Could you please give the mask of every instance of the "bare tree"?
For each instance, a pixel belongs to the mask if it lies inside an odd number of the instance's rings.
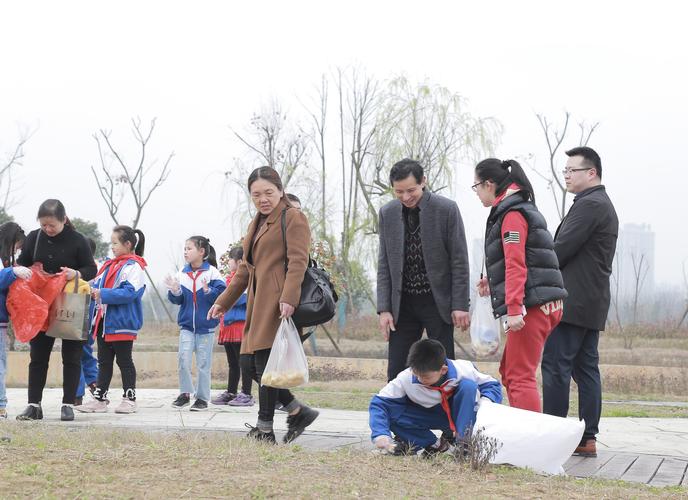
[[[301,132],[300,127],[291,126],[287,114],[277,101],[273,101],[268,108],[253,116],[251,120],[251,129],[249,134],[241,134],[232,129],[234,136],[247,147],[260,164],[272,167],[279,172],[284,188],[287,188],[301,168],[307,166],[310,153],[309,141],[305,134]]]
[[[686,304],[683,312],[679,320],[677,325],[677,329],[679,329],[685,320],[688,315],[688,275],[686,271],[686,265],[685,260],[682,264],[682,270],[684,286],[684,291],[686,294],[685,300]]]
[[[132,119],[132,132],[140,150],[139,158],[135,161],[130,163],[125,161],[123,155],[116,149],[111,140],[111,132],[102,129],[93,136],[98,148],[101,176],[93,166],[90,167],[102,198],[114,223],[120,225],[120,207],[127,193],[132,195],[134,210],[131,226],[137,228],[141,218],[143,210],[150,200],[152,195],[168,178],[170,171],[169,166],[175,152],[170,153],[165,161],[161,166],[157,166],[157,161],[147,159],[147,148],[156,126],[156,118],[152,119],[147,129],[143,127],[140,118]],[[147,269],[144,270],[155,293],[167,314],[170,321],[174,320]],[[153,182],[145,182],[152,177]]]
[[[91,169],[102,197],[114,222],[118,224],[118,211],[126,191],[130,193],[134,201],[135,213],[131,224],[133,228],[137,227],[144,208],[149,201],[153,192],[163,184],[170,173],[169,164],[174,156],[174,152],[170,153],[164,163],[153,176],[153,183],[144,184],[144,178],[153,173],[157,160],[147,162],[146,149],[154,131],[156,123],[156,118],[152,119],[147,131],[142,128],[140,118],[132,119],[133,134],[140,147],[140,158],[132,164],[127,164],[111,142],[111,132],[103,129],[93,136],[97,144],[103,178],[101,179],[92,165]],[[106,163],[101,140],[105,143],[108,152],[115,161],[114,167]]]
[[[638,310],[639,302],[648,272],[649,272],[649,264],[645,258],[645,254],[638,254],[634,252],[631,255],[631,261],[633,269],[634,287],[633,291],[632,314],[632,320],[635,326],[638,322]]]
[[[548,167],[545,173],[533,168],[546,182],[553,195],[559,219],[562,220],[566,213],[566,205],[567,191],[565,183],[557,165],[556,156],[566,138],[570,131],[570,121],[571,113],[565,110],[563,122],[559,125],[554,124],[545,116],[541,114],[536,114],[539,123],[544,135],[548,153]],[[586,146],[589,142],[592,135],[599,126],[599,122],[588,125],[583,121],[579,121],[578,126],[579,131],[578,146]]]
[[[621,317],[621,306],[620,297],[621,263],[621,258],[617,251],[614,257],[612,266],[611,283],[611,299],[613,310],[614,308],[616,322],[622,336],[624,335],[624,326]]]
[[[7,154],[6,158],[0,165],[0,211],[6,214],[13,204],[12,196],[13,190],[13,171],[18,167],[23,166],[23,161],[25,156],[24,147],[35,131],[27,128],[20,128],[19,133],[19,137],[16,144]]]
[[[320,159],[321,167],[320,192],[321,196],[318,226],[319,228],[319,235],[321,239],[327,239],[327,174],[326,151],[326,133],[329,84],[327,77],[324,74],[321,79],[321,83],[318,89],[317,102],[317,109],[314,111],[308,110],[312,123],[312,131],[310,135],[313,144]]]

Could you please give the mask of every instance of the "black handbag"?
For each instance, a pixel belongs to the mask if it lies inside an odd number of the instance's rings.
[[[330,280],[329,274],[323,269],[318,267],[316,261],[310,257],[301,287],[301,294],[299,303],[292,317],[295,325],[299,328],[319,325],[330,321],[335,315],[338,296]],[[286,209],[282,211],[281,222],[285,259],[285,274],[288,268],[286,229]]]

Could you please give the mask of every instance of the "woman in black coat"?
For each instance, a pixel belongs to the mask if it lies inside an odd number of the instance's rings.
[[[90,247],[86,238],[75,230],[67,218],[64,205],[57,199],[48,199],[39,206],[37,218],[41,227],[28,234],[17,262],[23,266],[29,267],[35,263],[40,262],[47,273],[65,272],[68,280],[74,279],[77,271],[82,279],[90,280],[96,276],[97,268]],[[50,356],[55,338],[47,336],[44,332],[39,332],[30,342],[30,358],[28,382],[28,407],[18,416],[16,420],[37,420],[43,418],[41,403],[43,390],[46,382]],[[73,406],[80,377],[83,341],[63,340],[61,352],[63,364],[63,396],[60,420],[69,421],[74,419]]]

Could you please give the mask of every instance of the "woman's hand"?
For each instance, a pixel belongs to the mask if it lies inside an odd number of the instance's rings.
[[[207,315],[207,320],[214,319],[221,319],[227,311],[228,310],[224,308],[218,304],[213,304],[213,305],[210,309]]]
[[[73,280],[76,276],[77,272],[73,269],[64,266],[60,268],[62,272],[65,272],[67,280],[69,281]]]
[[[293,314],[295,310],[295,309],[292,305],[285,303],[279,302],[280,308],[280,319],[286,319],[290,318]]]
[[[12,268],[15,275],[18,278],[26,280],[30,279],[32,275],[32,271],[28,268],[23,266],[16,266]]]
[[[490,293],[489,284],[487,278],[482,278],[478,281],[477,285],[477,289],[479,296],[484,297],[488,296]]]
[[[516,315],[512,316],[507,316],[507,331],[516,331],[520,330],[526,325],[524,320],[523,315]]]
[[[94,301],[100,302],[101,300],[101,290],[97,288],[93,289],[92,288],[91,295]]]

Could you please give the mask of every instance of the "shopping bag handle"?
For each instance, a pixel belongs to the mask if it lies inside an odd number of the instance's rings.
[[[75,271],[74,286],[74,288],[73,293],[78,294],[78,288],[80,275],[79,271]]]

